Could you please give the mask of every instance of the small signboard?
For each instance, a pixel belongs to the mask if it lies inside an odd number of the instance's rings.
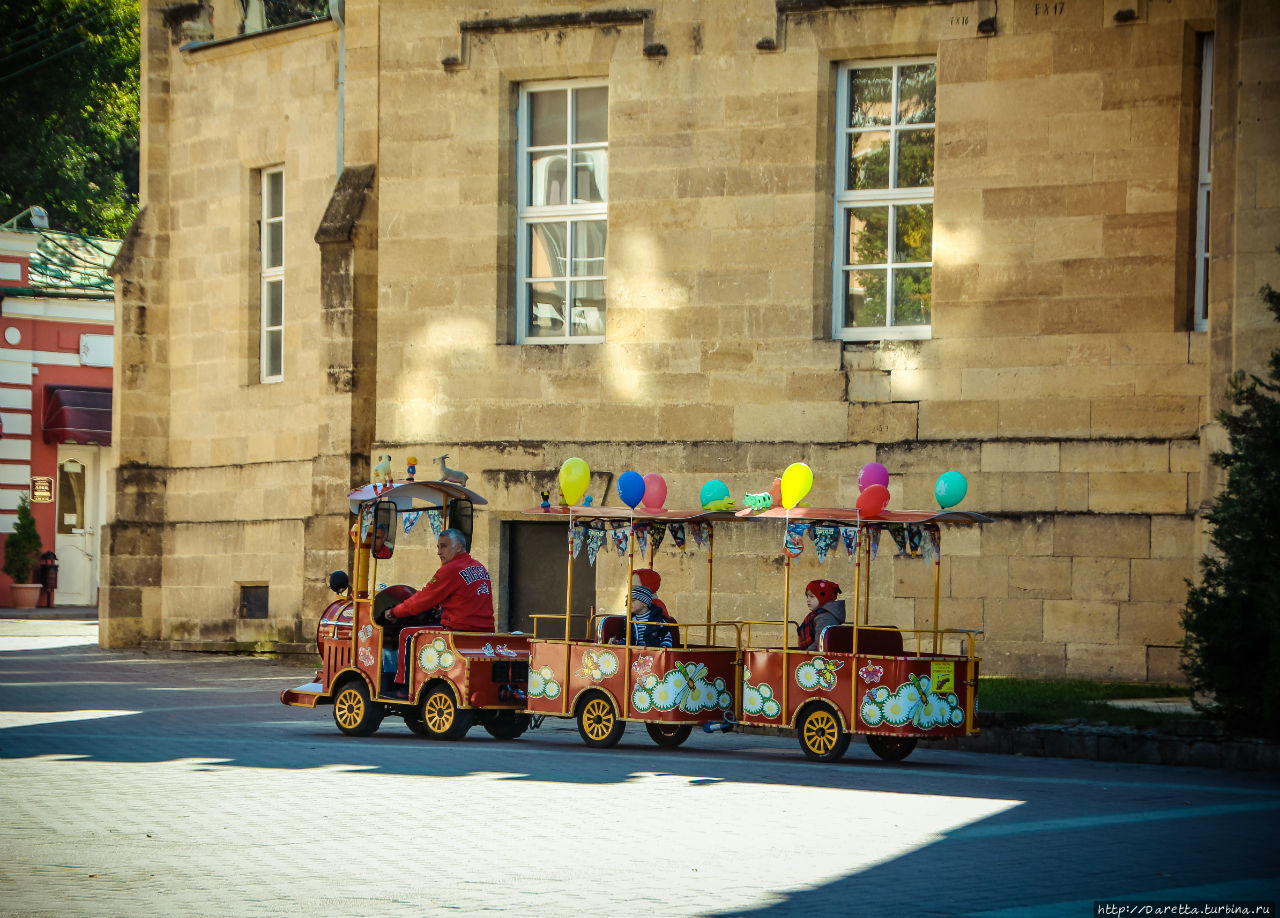
[[[32,477],[31,482],[31,495],[30,500],[34,503],[40,503],[53,502],[54,498],[54,482],[52,477]]]

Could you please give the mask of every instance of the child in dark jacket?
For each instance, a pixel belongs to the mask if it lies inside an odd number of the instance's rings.
[[[660,610],[652,604],[652,592],[644,586],[635,586],[630,593],[633,645],[640,646],[671,648],[673,644],[671,633]]]
[[[822,633],[830,627],[845,623],[845,601],[835,599],[841,591],[839,585],[827,580],[813,580],[806,586],[806,600],[809,610],[809,614],[798,627],[798,649],[809,651],[817,651]]]

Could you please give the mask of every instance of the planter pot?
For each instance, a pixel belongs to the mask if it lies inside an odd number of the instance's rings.
[[[42,586],[38,583],[28,584],[21,584],[15,583],[10,586],[12,607],[19,609],[36,609]]]

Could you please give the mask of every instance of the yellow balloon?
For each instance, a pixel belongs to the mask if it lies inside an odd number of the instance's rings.
[[[783,507],[790,509],[794,507],[810,492],[813,482],[813,474],[811,469],[803,463],[792,463],[782,474],[780,487]]]
[[[572,505],[579,504],[588,487],[590,479],[590,472],[587,463],[580,458],[575,457],[566,460],[562,465],[559,474],[559,483],[562,494],[567,504]]]

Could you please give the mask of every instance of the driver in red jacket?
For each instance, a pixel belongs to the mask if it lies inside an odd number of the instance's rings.
[[[476,632],[491,632],[495,630],[492,589],[489,573],[486,568],[467,553],[465,537],[458,529],[448,529],[441,532],[437,542],[437,552],[443,564],[423,588],[384,613],[387,622],[418,615],[438,606],[441,610],[440,625],[447,630]]]

